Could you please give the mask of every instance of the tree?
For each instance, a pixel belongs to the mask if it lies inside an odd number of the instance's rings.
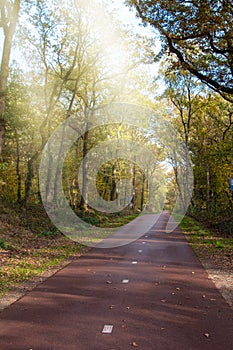
[[[20,7],[20,0],[10,1],[4,0],[0,2],[0,26],[3,30],[4,37],[3,50],[1,62],[0,73],[0,156],[1,154],[4,141],[4,137],[6,124],[4,115],[6,103],[7,89],[7,85],[9,73],[9,66],[13,37],[19,13]]]
[[[200,96],[204,96],[206,93],[204,85],[196,79],[193,79],[193,76],[187,71],[182,70],[176,71],[167,71],[165,74],[164,79],[167,87],[163,95],[170,101],[175,108],[179,115],[182,126],[182,137],[185,144],[188,149],[189,147],[189,137],[192,130],[192,126],[193,118],[197,115],[199,111],[204,105],[208,103],[208,99],[201,99]]]
[[[25,181],[25,190],[24,203],[27,207],[32,187],[32,183],[39,158],[44,147],[55,126],[73,113],[77,111],[78,106],[77,96],[84,100],[82,89],[85,87],[87,73],[91,68],[97,64],[97,58],[92,56],[92,61],[87,63],[88,50],[90,51],[93,46],[93,42],[84,19],[83,11],[77,7],[71,11],[71,7],[54,10],[42,0],[31,4],[33,9],[25,8],[24,23],[21,24],[21,41],[23,39],[24,55],[28,60],[28,68],[32,62],[32,68],[33,72],[30,84],[36,85],[34,79],[40,82],[33,90],[35,90],[33,98],[34,104],[33,108],[40,114],[41,123],[38,129],[41,140],[40,144],[33,151],[27,162],[27,175]],[[47,187],[45,192],[51,194],[50,173],[48,171]],[[58,179],[56,179],[53,190],[52,197],[57,198],[56,187]],[[34,30],[30,32],[26,29],[29,21]],[[35,71],[35,63],[40,62],[40,68]],[[52,163],[52,153],[50,159]]]
[[[185,1],[178,0],[174,1],[166,0],[145,1],[139,0],[129,0],[125,2],[136,8],[137,14],[142,20],[144,24],[148,24],[158,30],[161,36],[162,44],[162,48],[158,58],[164,54],[176,56],[176,61],[173,66],[179,66],[193,74],[212,89],[220,94],[227,100],[233,102],[233,5],[231,0],[207,0],[199,1],[195,0]]]
[[[232,104],[226,101],[216,93],[210,93],[206,90],[204,85],[194,78],[186,71],[172,72],[166,72],[165,79],[167,88],[163,96],[172,103],[171,106],[173,115],[171,119],[172,124],[180,134],[186,145],[191,157],[193,163],[194,179],[194,188],[192,205],[189,209],[190,213],[200,219],[201,215],[207,220],[216,221],[228,216],[232,211],[232,197],[229,188],[229,179],[231,175],[232,159],[231,147],[232,143],[233,113]]]

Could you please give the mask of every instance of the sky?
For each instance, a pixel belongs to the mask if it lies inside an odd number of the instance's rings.
[[[124,0],[112,0],[112,5],[110,5],[111,7],[117,11],[122,22],[133,27],[135,32],[139,33],[140,34],[145,34],[152,37],[155,35],[151,27],[146,27],[139,25],[141,24],[141,20],[136,17],[136,11],[132,10],[127,6],[124,5]]]
[[[136,19],[135,11],[131,10],[126,6],[124,4],[124,0],[108,0],[105,2],[109,3],[109,7],[114,10],[117,14],[119,20],[121,20],[123,25],[131,29],[135,33],[142,35],[146,35],[153,38],[155,44],[156,50],[157,48],[159,52],[160,45],[159,41],[156,37],[156,35],[150,27],[145,27],[139,24],[142,22],[137,18]],[[158,75],[158,64],[154,64],[152,65],[148,65],[147,69],[152,76]],[[3,32],[1,27],[0,29],[0,56],[2,56],[3,42]],[[13,49],[11,56],[11,60],[16,59],[19,55],[18,51]],[[107,36],[108,34],[111,41],[111,35],[115,28],[109,28],[110,29],[105,31]],[[61,0],[61,5],[63,1]],[[93,0],[89,0],[90,2]]]
[[[108,0],[111,8],[118,14],[118,17],[127,28],[128,26],[130,30],[137,34],[148,37],[153,39],[154,45],[154,49],[156,53],[159,53],[161,46],[160,42],[158,38],[158,33],[155,32],[152,27],[148,26],[143,26],[141,20],[136,17],[136,10],[131,9],[124,4],[124,0]],[[153,64],[147,65],[146,69],[150,76],[158,76],[158,71],[160,66],[157,62]],[[160,94],[164,89],[164,85],[161,81],[161,86],[162,87],[158,88]]]

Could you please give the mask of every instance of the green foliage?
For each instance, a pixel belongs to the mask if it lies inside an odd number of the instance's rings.
[[[98,218],[97,218],[93,216],[83,216],[82,219],[87,223],[91,225],[97,225],[99,222]]]
[[[179,226],[182,231],[185,235],[187,239],[192,245],[197,254],[202,253],[204,249],[208,254],[214,255],[217,250],[224,250],[226,255],[232,253],[233,243],[233,238],[222,238],[217,231],[213,232],[208,228],[194,219],[190,217],[184,217]]]
[[[224,243],[223,243],[220,241],[216,241],[215,243],[215,247],[217,248],[221,248],[220,249],[225,247]]]
[[[38,170],[41,154],[48,139],[57,126],[61,124],[67,117],[76,116],[76,124],[88,123],[89,117],[95,109],[99,109],[103,103],[126,100],[136,103],[151,103],[151,99],[146,96],[152,88],[152,80],[145,72],[142,63],[150,52],[151,43],[148,38],[137,35],[136,40],[133,34],[126,30],[104,3],[93,1],[91,6],[84,2],[67,2],[63,5],[57,0],[50,2],[33,0],[29,2],[22,2],[19,23],[16,32],[15,44],[18,54],[12,62],[5,115],[7,125],[4,150],[3,155],[4,165],[0,165],[0,187],[1,199],[29,206],[29,204],[41,202],[38,187]],[[85,210],[77,183],[77,170],[86,152],[106,137],[104,127],[81,136],[67,158],[64,171],[67,176],[64,182],[66,193],[71,205],[76,208],[81,207]],[[100,192],[104,192],[103,186],[107,187],[107,198],[112,191],[112,198],[114,194],[110,184],[104,184],[103,178],[99,180],[100,186]],[[51,197],[57,201],[56,184],[50,184],[46,187],[52,192]],[[110,31],[106,36],[106,27],[113,23],[115,27],[112,40]],[[110,136],[116,134],[116,130],[106,129]],[[126,51],[128,56],[121,62]],[[142,180],[138,179],[138,188]],[[117,60],[115,55],[121,56]],[[114,182],[112,177],[112,188]],[[117,53],[122,51],[122,55]]]
[[[163,42],[162,49],[158,57],[159,58],[164,54],[172,53],[171,58],[177,57],[175,61],[170,61],[173,68],[181,67],[188,70],[206,84],[229,100],[233,101],[232,68],[232,44],[233,6],[231,0],[221,1],[216,0],[208,1],[166,1],[162,0],[148,1],[128,0],[127,3],[136,8],[138,16],[142,19],[145,24],[149,24],[159,31]]]
[[[13,246],[11,244],[7,243],[5,239],[4,238],[0,238],[0,248],[4,250],[12,250],[13,248]]]
[[[186,71],[173,71],[167,70],[164,72],[167,88],[163,96],[167,98],[171,106],[173,112],[172,123],[179,133],[186,145],[193,163],[194,182],[193,200],[188,212],[193,216],[206,222],[218,228],[219,224],[226,221],[225,234],[231,233],[231,226],[233,206],[233,197],[229,187],[229,180],[232,175],[232,166],[233,162],[232,151],[233,109],[232,104],[223,100],[219,95],[211,93],[199,82],[195,79]]]
[[[193,198],[189,211],[192,215],[212,223],[226,234],[233,234],[232,221],[233,196],[229,189],[229,179],[232,175],[233,112],[232,105],[211,92],[189,72],[189,64],[206,77],[201,80],[215,88],[208,80],[211,73],[213,82],[219,80],[218,92],[229,95],[222,87],[230,88],[231,80],[228,51],[225,55],[214,51],[226,49],[232,19],[229,15],[231,8],[228,3],[214,1],[203,4],[193,1],[188,4],[181,1],[172,2],[166,1],[128,1],[135,5],[142,18],[158,28],[163,36],[162,52],[172,51],[174,46],[183,56],[186,63],[180,65],[173,54],[164,64],[164,75],[167,88],[162,100],[154,101],[154,86],[141,64],[151,60],[150,40],[146,37],[135,36],[122,26],[100,1],[93,1],[92,6],[86,6],[84,2],[77,3],[69,2],[60,7],[58,0],[53,3],[33,0],[28,3],[22,3],[20,21],[16,34],[15,44],[25,61],[16,59],[12,64],[9,79],[5,114],[6,124],[5,146],[0,167],[0,199],[12,204],[16,202],[25,207],[41,202],[38,183],[38,169],[42,150],[51,134],[62,121],[71,116],[76,116],[74,128],[88,123],[93,110],[100,110],[104,103],[122,101],[144,104],[151,107],[160,115],[172,123],[185,143],[192,159],[195,178]],[[147,174],[153,181],[153,211],[160,212],[163,208],[162,199],[167,191],[165,207],[171,211],[175,203],[178,187],[173,171],[167,174],[158,167],[166,158],[166,151],[151,134],[126,125],[116,124],[92,129],[81,136],[74,144],[67,155],[63,169],[63,186],[66,197],[73,209],[82,213],[84,221],[93,225],[118,224],[115,217],[93,214],[81,195],[79,185],[78,172],[83,159],[92,148],[105,140],[133,140],[150,149],[157,161],[151,174]],[[150,195],[145,175],[138,165],[123,159],[112,159],[100,167],[96,180],[97,194],[110,203],[118,198],[117,185],[125,180],[133,185],[133,210],[126,208],[124,214],[135,213],[144,209]],[[123,66],[118,65],[105,51],[110,51],[112,43],[105,45],[96,39],[106,32],[106,28],[100,22],[100,34],[96,34],[95,23],[91,19],[104,21],[108,19],[113,24],[128,53],[128,58]],[[30,223],[24,217],[20,222],[41,237],[57,236],[51,227],[42,228],[39,222]],[[55,202],[59,201],[56,185],[48,178],[46,197]],[[157,128],[156,118],[151,121],[152,127]],[[100,18],[95,17],[99,6]],[[50,165],[54,161],[51,152]],[[183,36],[191,36],[187,41]],[[105,13],[104,19],[100,16]]]
[[[232,217],[229,221],[229,217],[227,220],[223,220],[219,222],[218,222],[213,226],[216,228],[223,234],[221,235],[228,235],[232,237],[233,237],[233,219]]]
[[[53,237],[51,238],[56,237],[59,235],[59,231],[57,230],[53,230],[55,231],[44,231],[38,234],[38,237]]]

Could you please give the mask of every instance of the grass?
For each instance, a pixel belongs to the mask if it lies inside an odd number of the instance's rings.
[[[0,292],[0,296],[20,285],[22,283],[35,277],[52,268],[62,266],[68,260],[75,256],[82,254],[87,248],[80,244],[69,239],[53,227],[44,210],[40,207],[33,207],[26,211],[26,210],[16,206],[12,207],[6,205],[0,204]]]
[[[59,232],[51,223],[42,207],[38,206],[34,206],[26,210],[17,206],[8,206],[0,203],[0,296],[20,285],[22,283],[35,277],[52,268],[61,266],[68,260],[87,251],[87,247],[71,240]],[[94,213],[88,213],[83,220],[95,226],[111,228],[122,226],[135,218],[137,216],[126,212],[125,215],[116,214],[114,215],[104,215],[98,216]],[[97,227],[96,234],[99,232]],[[91,237],[92,242],[94,237]]]
[[[185,216],[179,226],[182,231],[198,257],[202,260],[210,259],[219,267],[229,266],[232,264],[233,254],[233,238],[228,238],[222,237],[216,232],[212,232],[201,224],[192,218]]]
[[[33,240],[30,241],[27,247],[22,248],[18,245],[10,250],[1,249],[0,284],[0,296],[15,287],[22,282],[30,279],[48,270],[53,267],[57,267],[73,256],[81,253],[85,250],[81,245],[71,241],[68,238],[60,236],[56,242],[53,242],[48,238],[43,239],[41,246],[37,243],[34,247]],[[44,246],[48,245],[48,247]]]
[[[77,213],[77,215],[81,217],[83,221],[84,221],[89,224],[97,227],[106,228],[113,228],[122,226],[128,223],[137,217],[137,215],[135,214],[128,213],[127,211],[122,213],[106,214],[105,213],[97,214],[97,213],[93,211],[84,215],[81,213]]]

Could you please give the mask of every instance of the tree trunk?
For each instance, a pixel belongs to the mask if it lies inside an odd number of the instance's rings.
[[[3,147],[4,142],[5,128],[5,121],[3,117],[1,118],[0,119],[0,155],[1,155]],[[0,108],[1,110],[1,105],[3,102],[5,106],[5,100],[4,102],[2,98],[0,98]],[[0,112],[0,115],[2,115],[4,114]],[[6,107],[3,107],[3,111],[5,108]]]
[[[133,208],[135,208],[136,202],[136,167],[135,163],[133,163],[133,167],[132,172],[133,170],[132,179],[133,194],[131,202],[133,206]]]
[[[21,201],[21,180],[20,163],[20,158],[19,145],[19,141],[18,136],[16,131],[16,165],[17,183],[17,201],[20,205]]]
[[[88,181],[87,166],[87,162],[86,158],[85,158],[88,152],[89,130],[88,132],[88,122],[87,124],[86,131],[83,136],[83,152],[82,150],[83,161],[82,168],[83,166],[82,183],[82,193],[80,203],[80,209],[87,211],[88,209]]]
[[[207,162],[206,167],[206,208],[207,212],[209,211],[210,207],[210,176],[209,169],[209,165]]]
[[[61,164],[59,160],[63,158],[64,138],[65,138],[65,131],[66,125],[63,126],[62,134],[59,151],[58,157],[56,170],[53,187],[53,202],[57,204],[59,203],[59,185],[61,181],[62,171],[63,161]],[[49,178],[47,178],[47,184],[49,185],[51,181],[51,170],[53,159],[53,157],[50,148],[48,148],[49,156],[49,168],[50,170],[48,172]]]
[[[140,210],[143,211],[144,200],[145,196],[145,182],[146,178],[144,173],[143,171],[142,178],[142,184],[141,195],[141,199]]]
[[[25,183],[25,193],[23,201],[24,206],[27,208],[29,201],[31,192],[33,177],[34,179],[34,173],[35,163],[38,159],[40,155],[40,153],[42,152],[38,151],[27,161],[27,173]]]
[[[4,41],[2,58],[0,68],[0,155],[1,155],[4,142],[4,139],[6,123],[4,114],[5,110],[6,103],[7,89],[7,84],[9,73],[9,69],[10,55],[12,46],[12,42],[18,17],[20,6],[20,0],[16,0],[12,5],[8,0],[5,5],[0,4],[1,16],[1,25],[3,29],[5,38]]]
[[[181,183],[181,179],[178,177],[182,175],[178,173],[178,170],[176,166],[173,166],[173,170],[174,170],[176,185],[177,183],[178,193],[179,197],[182,208],[182,209],[184,212],[186,208],[184,196],[184,189],[182,189]]]
[[[110,201],[114,201],[116,198],[116,188],[115,173],[115,166],[113,163],[112,167],[111,182],[111,188],[110,197]]]
[[[34,164],[32,157],[27,163],[27,174],[25,182],[25,191],[24,204],[26,208],[27,208],[31,192],[32,182],[34,175]]]

